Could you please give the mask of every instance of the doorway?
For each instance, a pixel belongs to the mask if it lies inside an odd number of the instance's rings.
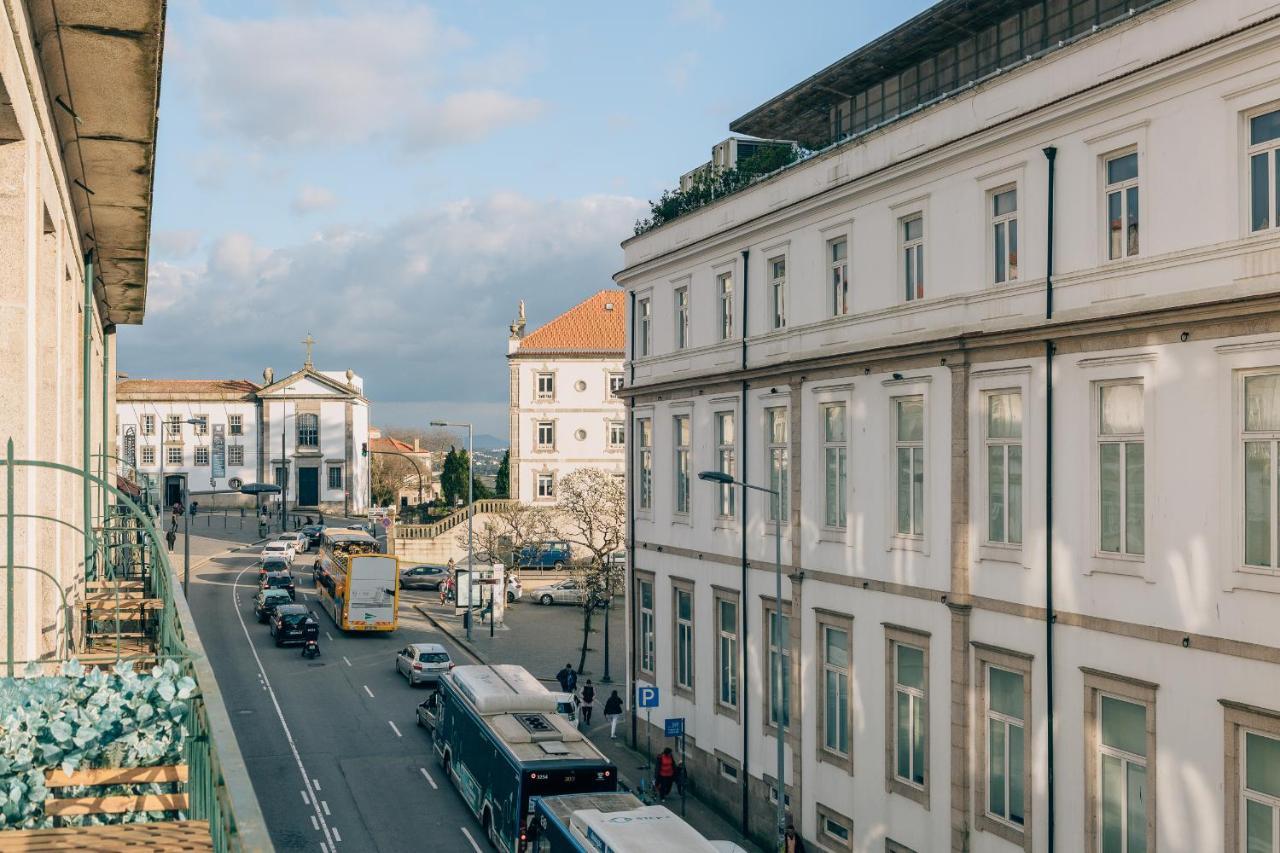
[[[297,505],[311,507],[319,506],[319,492],[318,488],[319,474],[319,467],[303,467],[298,469],[298,494]]]

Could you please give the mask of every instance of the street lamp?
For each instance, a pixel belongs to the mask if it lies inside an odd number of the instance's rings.
[[[788,687],[785,680],[783,664],[786,640],[781,629],[782,619],[781,517],[775,525],[776,620],[779,628],[777,641],[778,647],[777,664],[775,672],[781,700],[778,707],[777,764],[776,792],[777,806],[777,833],[779,849],[783,848],[785,842],[786,814],[784,777],[786,716],[789,709],[788,698]],[[770,494],[775,502],[780,501],[780,491],[747,483],[721,471],[708,470],[698,473],[698,479],[724,486],[737,486]]]
[[[468,511],[467,596],[467,611],[465,617],[466,640],[471,641],[472,603],[473,554],[474,550],[473,531],[474,504],[473,497],[473,425],[468,422],[457,422],[431,421],[430,426],[443,428],[452,427],[460,428],[466,427],[468,436],[468,462],[467,477]]]

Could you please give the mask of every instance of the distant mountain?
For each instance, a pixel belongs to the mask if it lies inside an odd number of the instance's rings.
[[[474,447],[478,450],[502,450],[508,448],[508,441],[489,434],[480,434],[474,436]]]

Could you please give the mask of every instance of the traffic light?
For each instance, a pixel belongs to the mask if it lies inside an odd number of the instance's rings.
[[[362,456],[367,457],[368,455],[368,443],[366,442],[362,444],[361,452]]]

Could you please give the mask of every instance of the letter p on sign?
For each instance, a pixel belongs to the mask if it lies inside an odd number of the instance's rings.
[[[637,707],[642,708],[652,708],[659,706],[659,691],[657,687],[649,686],[639,686],[637,689]]]

